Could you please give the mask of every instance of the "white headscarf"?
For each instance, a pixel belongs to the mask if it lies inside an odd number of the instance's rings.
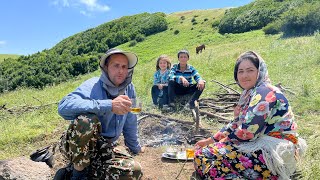
[[[249,58],[250,57],[257,58],[259,62],[258,72],[257,81],[255,85],[255,86],[248,90],[243,90],[243,91],[240,97],[239,102],[238,104],[242,106],[242,107],[248,104],[250,99],[251,94],[254,88],[263,84],[266,84],[271,83],[270,78],[269,80],[268,72],[266,64],[262,58],[262,57],[253,51],[247,51],[239,56],[237,60],[236,64],[239,68],[239,64],[244,60]],[[238,69],[237,70],[235,66],[234,72],[234,76],[235,80],[240,87],[241,87],[237,77],[237,73]]]

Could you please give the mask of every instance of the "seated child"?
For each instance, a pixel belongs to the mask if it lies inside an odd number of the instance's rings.
[[[186,50],[180,50],[178,53],[178,58],[179,62],[178,64],[174,64],[171,70],[169,75],[170,79],[168,87],[169,106],[174,108],[175,104],[175,99],[176,95],[185,95],[190,94],[192,95],[186,107],[193,109],[195,106],[195,101],[198,100],[203,91],[205,87],[205,80],[203,80],[198,72],[192,65],[188,64],[189,58],[189,52]],[[193,78],[196,82],[194,85],[193,82]]]
[[[157,60],[156,66],[156,70],[158,70],[154,73],[154,77],[153,86],[151,90],[153,104],[162,108],[163,106],[168,104],[168,88],[169,74],[171,66],[171,63],[169,57],[166,55],[161,55]]]

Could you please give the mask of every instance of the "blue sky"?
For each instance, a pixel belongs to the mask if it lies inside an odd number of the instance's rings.
[[[128,15],[132,15],[147,12],[163,12],[167,14],[182,11],[200,9],[209,9],[227,7],[236,7],[247,4],[254,0],[157,0],[102,0],[3,0],[0,6],[0,54],[16,54],[25,55],[32,54],[45,49],[49,49],[62,40],[72,35],[120,17]]]

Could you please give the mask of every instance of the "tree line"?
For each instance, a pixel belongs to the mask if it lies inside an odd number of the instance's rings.
[[[0,93],[14,90],[20,87],[37,88],[42,88],[48,85],[54,85],[68,80],[81,74],[92,72],[98,69],[98,64],[100,56],[109,49],[119,45],[134,40],[138,40],[139,43],[147,36],[166,30],[168,25],[164,13],[143,13],[131,16],[125,16],[101,25],[95,28],[89,29],[85,31],[66,38],[50,49],[46,49],[40,52],[26,56],[21,56],[16,59],[9,58],[0,63]]]
[[[267,34],[274,34],[283,33],[283,36],[292,36],[311,35],[315,32],[320,31],[320,4],[319,0],[257,0],[247,5],[236,8],[232,8],[226,11],[224,16],[220,21],[218,28],[219,28],[219,33],[240,33],[247,32],[253,30],[262,29]]]

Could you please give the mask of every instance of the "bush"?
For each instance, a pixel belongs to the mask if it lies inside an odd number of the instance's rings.
[[[180,18],[181,20],[185,20],[185,16],[181,16]]]
[[[276,21],[278,22],[271,23],[266,26],[261,30],[263,30],[265,34],[270,34],[272,35],[277,34],[281,32],[280,27],[281,29],[281,23],[280,21]]]
[[[130,40],[129,47],[132,47],[136,45],[137,43],[137,41],[136,40],[132,40],[131,42]]]
[[[291,36],[308,35],[312,35],[315,31],[320,30],[320,2],[312,2],[310,3],[306,3],[301,6],[286,13],[283,19],[283,23],[281,29],[284,33],[284,36]]]
[[[219,33],[241,33],[262,28],[268,24],[280,18],[283,13],[297,6],[298,4],[293,3],[289,0],[283,2],[271,0],[256,0],[249,4],[238,8],[233,8],[226,11],[225,14],[221,20],[219,26]]]
[[[219,20],[214,20],[212,24],[212,27],[215,28],[219,26],[220,22]]]
[[[138,34],[135,38],[135,39],[137,42],[141,42],[145,40],[146,36],[145,38],[145,35],[141,34]]]
[[[175,30],[174,32],[174,36],[175,35],[179,34],[179,30]]]

